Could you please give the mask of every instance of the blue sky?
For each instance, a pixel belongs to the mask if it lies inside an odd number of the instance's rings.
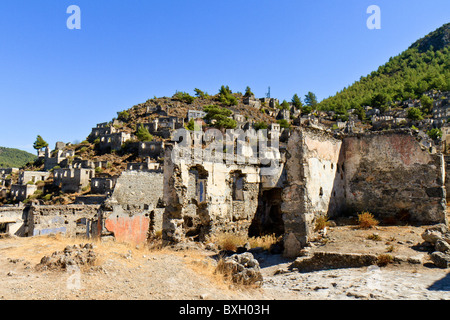
[[[34,152],[32,144],[39,133],[53,147],[56,141],[72,142],[84,140],[97,123],[109,121],[120,111],[153,97],[172,96],[176,90],[193,93],[195,87],[213,94],[217,93],[221,85],[229,85],[233,91],[244,91],[248,85],[258,97],[264,96],[269,86],[273,97],[290,100],[295,92],[302,97],[311,90],[322,100],[358,80],[406,49],[416,40],[450,21],[450,1],[380,0],[315,0],[171,0],[163,1],[141,0],[1,0],[0,5],[0,146],[12,147]],[[369,30],[365,24],[369,16],[366,11],[370,5],[378,5],[381,10],[381,30]],[[66,11],[71,4],[81,8],[81,30],[69,30],[65,23],[70,16]]]

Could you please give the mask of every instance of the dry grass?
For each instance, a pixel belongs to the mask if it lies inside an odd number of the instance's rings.
[[[269,250],[272,245],[277,243],[280,240],[274,235],[269,235],[258,237],[252,237],[250,238],[244,235],[240,235],[229,233],[221,233],[209,239],[221,249],[231,251],[236,251],[238,247],[242,247],[247,243],[249,243],[251,248],[261,247],[265,250]]]
[[[378,234],[374,233],[370,235],[366,238],[369,240],[376,241],[381,241],[382,239]]]
[[[320,231],[326,228],[329,224],[329,218],[326,216],[321,216],[317,218],[315,222],[315,226],[314,231]]]
[[[359,228],[364,229],[369,229],[375,227],[379,224],[379,220],[378,222],[371,213],[367,212],[362,212],[364,213],[358,214],[358,224]]]
[[[381,254],[376,258],[378,258],[377,265],[381,267],[387,266],[389,264],[393,262],[393,258],[392,255],[388,254]]]

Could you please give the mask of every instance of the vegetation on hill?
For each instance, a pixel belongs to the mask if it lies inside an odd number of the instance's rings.
[[[396,57],[391,57],[387,63],[381,66],[375,71],[334,95],[324,100],[318,104],[318,109],[335,111],[340,114],[344,114],[350,109],[356,109],[366,106],[378,107],[384,109],[396,102],[410,99],[420,99],[424,93],[431,90],[450,91],[450,23],[445,25],[416,42],[408,49]]]
[[[0,168],[20,168],[24,166],[28,163],[36,160],[36,156],[25,151],[20,150],[11,148],[0,147]]]

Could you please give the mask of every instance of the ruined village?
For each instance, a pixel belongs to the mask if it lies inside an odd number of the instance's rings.
[[[226,130],[227,140],[223,152],[232,156],[231,162],[200,159],[176,162],[173,156],[180,141],[192,141],[212,129],[217,120],[210,116],[213,105],[219,104],[216,96],[196,96],[178,92],[172,97],[154,98],[121,112],[111,121],[95,125],[84,141],[78,144],[59,142],[52,148],[46,146],[37,150],[37,160],[23,168],[0,169],[0,233],[0,250],[7,266],[1,266],[6,282],[17,289],[0,291],[3,298],[27,297],[28,284],[26,272],[34,271],[37,283],[43,272],[61,287],[55,294],[37,288],[33,295],[58,298],[80,298],[271,299],[397,299],[414,297],[432,299],[449,298],[447,281],[439,288],[439,280],[446,276],[450,265],[450,234],[448,230],[447,193],[450,156],[450,92],[431,91],[424,94],[433,100],[432,116],[418,120],[408,116],[408,110],[421,107],[421,100],[396,101],[387,111],[370,106],[364,107],[364,121],[351,109],[344,120],[333,112],[314,110],[303,112],[291,103],[269,97],[257,98],[248,90],[245,94],[233,94],[238,103],[225,108],[233,129]],[[264,173],[269,165],[258,160],[260,150],[251,146],[252,136],[265,129],[270,141],[278,140],[269,148],[270,158],[278,164],[269,175]],[[82,272],[83,291],[64,289],[66,273],[60,273],[75,265],[87,265],[91,268]],[[130,287],[110,288],[101,294],[98,279],[110,277],[112,273],[134,283]],[[159,271],[175,283],[168,284],[161,280],[145,280],[143,268],[149,264],[157,265]],[[184,273],[190,278],[187,291],[171,292]],[[190,260],[179,271],[167,260],[171,254],[173,259]],[[195,277],[216,277],[219,273],[224,282],[203,283]],[[158,294],[138,291],[139,284],[147,281]],[[125,264],[111,272],[108,268],[115,256]],[[92,263],[102,246],[106,253],[101,263]],[[211,141],[200,138],[201,151],[207,152]],[[421,277],[428,287],[420,288],[420,281],[406,280],[410,277]],[[47,244],[37,251],[32,245],[33,240]],[[238,135],[243,135],[247,147],[239,148]],[[134,269],[139,276],[127,276],[126,269]],[[33,257],[27,260],[23,251],[28,247]],[[180,129],[187,129],[182,140],[177,135]],[[23,247],[20,255],[14,256],[14,248]],[[433,130],[441,132],[439,136],[429,135]],[[364,227],[364,217],[373,223]],[[437,290],[424,290],[434,284]],[[154,288],[165,288],[166,295]]]

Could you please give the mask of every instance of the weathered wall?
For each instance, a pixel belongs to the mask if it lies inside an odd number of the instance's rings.
[[[412,134],[406,131],[392,132],[378,132],[347,136],[343,140],[337,139],[322,131],[309,128],[293,130],[288,142],[286,161],[286,182],[282,195],[282,209],[285,228],[285,256],[294,256],[298,254],[299,249],[309,241],[317,217],[326,215],[332,218],[349,213],[353,215],[366,211],[375,214],[381,222],[395,221],[413,222],[425,224],[446,223],[446,191],[444,186],[445,176],[444,160],[442,155],[431,154],[426,150],[422,149],[420,144]]]
[[[163,239],[170,242],[180,242],[186,237],[193,237],[203,240],[210,235],[222,232],[247,233],[258,206],[258,200],[260,180],[260,170],[258,166],[205,162],[200,165],[187,164],[183,161],[174,165],[171,159],[171,145],[166,149],[164,170],[165,180],[164,200],[166,204],[166,208],[163,219]]]
[[[4,226],[5,232],[10,235],[21,236],[25,236],[27,233],[27,225],[28,211],[23,207],[0,207],[0,224]]]
[[[102,213],[105,231],[113,234],[118,241],[130,242],[136,244],[145,242],[148,236],[160,232],[162,228],[162,217],[164,209],[163,197],[164,179],[164,175],[160,170],[154,171],[124,171],[117,180],[111,198],[107,200],[102,208]]]
[[[348,210],[352,212],[368,211],[377,215],[382,219],[391,218],[412,222],[427,223],[446,223],[446,193],[444,185],[445,177],[444,160],[442,155],[431,154],[421,149],[420,145],[411,134],[405,133],[380,132],[344,138],[344,146],[345,154],[344,158],[346,205]]]
[[[28,236],[33,236],[51,234],[61,233],[67,236],[89,236],[92,232],[92,223],[97,220],[97,213],[100,206],[98,205],[51,205],[47,206],[33,206],[29,209],[28,224]]]
[[[321,130],[306,129],[297,129],[292,132],[288,142],[285,167],[286,173],[286,184],[282,193],[282,209],[285,232],[285,256],[295,256],[301,248],[308,242],[314,223],[315,218],[326,215],[331,216],[338,215],[343,209],[343,180],[337,171],[341,164],[342,142]]]

